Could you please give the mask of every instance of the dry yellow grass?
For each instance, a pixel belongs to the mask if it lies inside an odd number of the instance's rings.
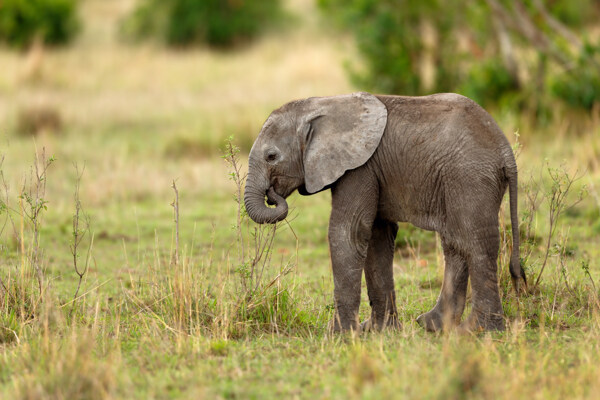
[[[211,147],[218,148],[231,129],[236,136],[255,137],[270,110],[292,99],[318,95],[329,95],[352,91],[341,62],[350,55],[352,47],[349,40],[324,36],[314,15],[316,10],[312,1],[294,0],[289,5],[293,12],[300,12],[299,28],[265,38],[238,52],[216,52],[201,48],[184,51],[171,50],[154,43],[135,45],[121,42],[117,27],[119,22],[133,7],[134,1],[91,0],[80,3],[85,29],[72,47],[35,54],[37,70],[29,76],[23,76],[23,69],[31,60],[32,54],[0,49],[0,89],[0,123],[2,127],[0,150],[10,148],[10,153],[25,155],[17,160],[8,156],[5,165],[11,175],[32,162],[31,141],[11,139],[19,111],[31,105],[39,105],[58,110],[64,122],[68,137],[41,137],[36,139],[37,148],[45,147],[49,153],[70,160],[87,160],[88,172],[98,184],[83,196],[94,204],[126,196],[125,192],[157,193],[162,190],[168,192],[168,181],[182,175],[188,186],[202,191],[226,187],[222,163],[211,160],[180,160],[165,167],[168,161],[159,165],[146,154],[141,157],[131,157],[131,150],[115,136],[146,130],[153,131],[154,146],[149,150],[152,156],[160,155],[168,141],[178,137],[196,140],[200,136]],[[100,139],[93,137],[99,130],[105,133]],[[111,140],[112,146],[105,146],[101,141]]]
[[[293,29],[267,37],[237,52],[215,52],[204,48],[176,52],[151,43],[136,45],[120,43],[115,23],[134,7],[134,0],[87,0],[80,3],[85,29],[72,47],[26,55],[0,48],[0,154],[7,155],[2,168],[10,184],[13,204],[32,163],[36,147],[58,157],[48,174],[48,211],[42,231],[50,283],[48,309],[21,325],[3,311],[0,351],[0,397],[9,398],[157,398],[399,398],[594,398],[598,389],[599,320],[589,279],[580,272],[581,252],[591,253],[590,273],[599,282],[597,253],[590,219],[600,207],[600,122],[590,121],[576,138],[566,134],[570,118],[542,132],[527,128],[517,115],[499,115],[498,119],[508,136],[519,129],[524,147],[519,159],[522,181],[539,172],[546,157],[556,166],[564,159],[570,170],[589,171],[582,182],[592,186],[586,204],[572,211],[575,257],[567,259],[569,290],[564,286],[558,256],[552,255],[542,291],[517,302],[508,291],[504,302],[510,319],[507,333],[465,337],[426,334],[415,324],[414,317],[434,303],[441,269],[434,251],[417,243],[394,261],[403,330],[360,337],[328,337],[324,332],[331,309],[332,282],[326,242],[328,194],[291,198],[294,234],[286,226],[279,231],[269,274],[277,275],[281,264],[294,257],[296,233],[299,240],[299,264],[292,274],[272,285],[278,295],[262,299],[257,313],[245,320],[236,314],[235,286],[240,274],[235,249],[233,186],[217,150],[200,156],[179,154],[173,144],[189,142],[217,148],[229,133],[250,142],[271,110],[290,99],[352,92],[342,61],[356,56],[349,39],[332,36],[318,17],[313,0],[291,0],[285,4],[301,19]],[[69,248],[75,176],[72,162],[87,164],[80,191],[83,205],[92,215],[96,235],[92,267],[84,283],[80,309],[72,321],[65,315],[74,287]],[[14,133],[18,111],[33,103],[55,108],[64,119],[65,132],[30,138]],[[173,216],[171,180],[176,179],[181,194],[183,262],[179,269],[171,266]],[[1,255],[16,245],[8,229],[0,245]],[[0,259],[1,270],[17,270],[16,261]],[[539,233],[543,232],[545,215],[540,214]]]
[[[3,70],[0,81],[3,92],[0,105],[0,117],[5,121],[18,105],[40,102],[49,102],[60,108],[72,122],[84,126],[105,121],[140,121],[164,116],[175,120],[186,114],[200,114],[209,119],[212,113],[226,119],[235,119],[240,113],[253,115],[257,111],[268,110],[291,99],[319,95],[330,95],[351,90],[341,63],[342,58],[349,56],[350,42],[336,38],[327,38],[310,24],[296,31],[270,36],[240,51],[230,52],[214,52],[207,49],[196,49],[185,51],[170,50],[155,44],[131,45],[121,43],[115,27],[118,22],[131,8],[131,1],[91,1],[82,2],[82,12],[86,22],[82,36],[73,46],[55,51],[45,51],[39,66],[40,71],[29,81],[22,77],[21,72],[29,56],[3,49],[0,53]],[[308,8],[314,13],[309,1],[296,1],[296,6]]]

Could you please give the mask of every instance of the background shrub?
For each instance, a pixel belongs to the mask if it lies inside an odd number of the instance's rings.
[[[57,45],[68,43],[75,36],[79,28],[79,21],[77,17],[77,0],[1,0],[0,5],[0,40],[6,42],[11,46],[21,48],[26,47],[32,43],[36,37],[40,39],[46,44]]]
[[[518,95],[520,87],[518,82],[503,65],[501,60],[497,58],[491,58],[471,67],[466,78],[460,86],[459,91],[466,96],[474,100],[483,106],[487,106],[496,102],[500,103],[504,101],[513,102]]]
[[[416,95],[422,93],[424,89],[421,73],[421,56],[426,52],[435,52],[433,59],[436,71],[434,81],[429,89],[433,91],[449,91],[454,87],[457,77],[457,64],[459,60],[454,54],[446,53],[454,51],[455,36],[451,34],[453,22],[458,15],[453,12],[455,0],[449,0],[447,6],[436,0],[425,0],[417,2],[400,2],[393,0],[319,0],[319,6],[341,26],[353,32],[356,40],[357,46],[367,66],[359,71],[351,70],[352,78],[358,85],[367,89],[389,93],[400,93],[408,95]],[[436,29],[437,40],[433,45],[426,43],[422,36],[423,21],[431,23]]]
[[[192,0],[142,0],[136,10],[125,22],[124,26],[125,34],[139,39],[150,36],[158,36],[168,44],[177,46],[203,43],[217,47],[226,47],[250,40],[258,35],[266,28],[271,26],[283,17],[280,0],[204,0],[200,1]]]
[[[600,45],[594,46],[588,43],[584,44],[584,50],[578,59],[575,64],[575,68],[555,77],[551,85],[551,90],[554,95],[564,101],[571,106],[591,110],[596,102],[600,104],[600,57],[594,58],[595,53],[600,55]]]
[[[600,45],[585,43],[586,29],[595,26],[600,15],[600,3],[589,0],[574,1],[560,0],[547,1],[497,0],[480,1],[436,0],[423,0],[416,2],[397,0],[317,0],[322,11],[340,27],[353,33],[362,58],[361,62],[349,61],[350,74],[356,84],[364,90],[409,95],[422,95],[437,92],[457,92],[473,98],[485,106],[495,103],[512,108],[528,109],[538,115],[547,107],[546,98],[557,99],[572,107],[592,110],[594,103],[600,103]]]

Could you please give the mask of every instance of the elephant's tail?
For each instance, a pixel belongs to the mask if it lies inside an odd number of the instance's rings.
[[[527,291],[527,281],[525,272],[520,263],[520,240],[518,214],[518,190],[517,171],[516,164],[513,157],[512,163],[513,168],[507,167],[505,170],[506,177],[508,181],[509,191],[509,197],[511,221],[512,239],[513,242],[512,251],[509,267],[512,279],[513,285],[517,294],[520,294],[520,282],[523,281],[524,285],[524,290]]]

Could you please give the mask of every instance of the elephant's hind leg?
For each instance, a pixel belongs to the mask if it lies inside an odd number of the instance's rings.
[[[442,245],[444,253],[445,265],[444,278],[440,294],[433,309],[428,312],[421,315],[417,318],[417,322],[428,331],[438,331],[458,325],[464,310],[466,298],[466,294],[468,279],[468,272],[467,263],[465,259],[447,240],[442,237]]]
[[[370,304],[372,308],[371,317],[361,325],[363,330],[379,330],[385,327],[400,327],[397,311],[393,275],[393,260],[396,234],[398,230],[398,224],[379,219],[376,219],[373,224],[372,233],[367,253],[367,258],[365,264],[365,274]]]
[[[467,259],[472,292],[472,311],[468,318],[460,325],[460,329],[464,331],[491,330],[504,330],[504,319],[501,301],[499,294],[497,272],[497,261],[499,246],[499,236],[496,220],[496,225],[492,228],[486,229],[487,233],[477,236],[469,253]]]

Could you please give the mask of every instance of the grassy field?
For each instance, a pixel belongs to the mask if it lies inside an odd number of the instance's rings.
[[[289,219],[275,228],[257,226],[238,215],[236,179],[243,178],[248,150],[270,111],[290,99],[353,92],[342,63],[355,55],[349,39],[331,36],[316,15],[311,0],[294,0],[288,5],[295,15],[293,28],[236,52],[176,51],[149,44],[132,46],[118,42],[116,22],[132,8],[133,1],[89,0],[81,3],[86,30],[71,48],[20,53],[0,48],[0,208],[0,327],[0,399],[230,398],[597,398],[600,382],[600,109],[587,116],[557,107],[554,124],[536,127],[529,116],[491,110],[519,153],[522,254],[531,292],[517,299],[508,278],[508,213],[502,210],[501,292],[507,317],[507,332],[467,336],[425,333],[414,319],[433,306],[441,285],[443,263],[435,235],[403,224],[398,235],[394,271],[403,330],[354,336],[329,336],[326,328],[333,311],[333,286],[326,236],[331,197],[327,191],[311,197],[291,195]],[[239,173],[222,157],[228,136],[239,149]],[[41,114],[54,116],[33,135],[19,132]],[[73,220],[79,208],[78,245],[73,256]],[[364,319],[369,312],[365,289],[360,313]],[[178,205],[179,219],[175,221],[173,204]],[[544,265],[539,285],[534,284]]]

